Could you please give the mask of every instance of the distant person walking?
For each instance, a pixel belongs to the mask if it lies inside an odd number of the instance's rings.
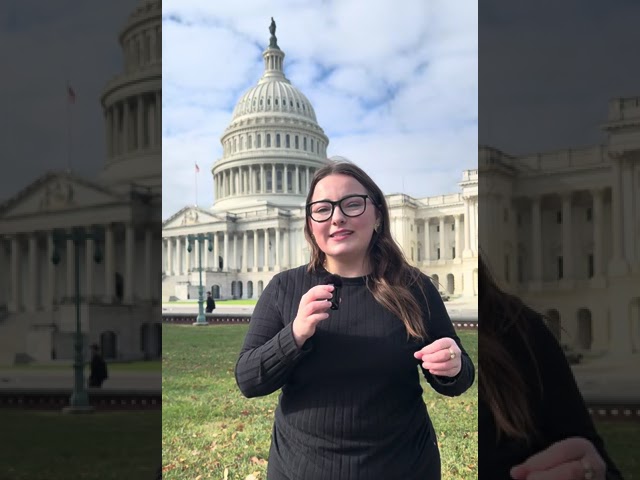
[[[207,292],[206,309],[205,308],[206,313],[212,313],[213,311],[216,307],[215,302],[211,294],[211,292]]]
[[[92,356],[91,359],[90,368],[89,387],[96,387],[100,388],[102,384],[108,377],[107,366],[100,352],[99,348],[97,344],[92,344],[91,347]]]

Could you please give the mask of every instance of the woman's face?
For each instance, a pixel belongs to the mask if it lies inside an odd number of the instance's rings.
[[[355,217],[346,216],[336,204],[332,216],[326,221],[320,223],[308,218],[310,230],[313,235],[318,246],[327,256],[327,266],[330,270],[336,264],[351,265],[363,265],[367,249],[372,237],[376,221],[379,214],[377,209],[367,197],[365,210],[363,214]],[[368,195],[364,186],[351,176],[340,174],[333,174],[324,178],[317,183],[310,203],[327,200],[335,202],[352,195]],[[342,204],[347,212],[358,204],[347,200]],[[355,202],[360,202],[361,198],[354,198]]]

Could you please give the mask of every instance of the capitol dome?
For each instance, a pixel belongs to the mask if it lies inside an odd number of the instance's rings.
[[[291,84],[284,74],[283,64],[285,53],[279,48],[275,34],[275,22],[272,22],[270,44],[263,54],[265,71],[257,84],[241,96],[233,112],[231,122],[221,137],[223,156],[214,165],[215,200],[214,209],[220,211],[247,207],[267,203],[282,207],[299,207],[303,205],[310,180],[316,170],[326,164],[326,150],[329,141],[322,128],[318,125],[314,108],[306,96]]]
[[[160,192],[162,179],[161,146],[161,80],[162,68],[161,35],[162,8],[160,0],[141,0],[129,17],[118,38],[123,52],[123,71],[108,82],[104,89],[101,97],[106,127],[106,143],[107,159],[100,178],[112,188],[128,189],[131,183],[148,187],[153,191]]]

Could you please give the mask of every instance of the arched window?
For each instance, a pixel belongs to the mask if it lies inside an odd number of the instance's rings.
[[[266,147],[269,148],[271,147],[271,136],[270,134],[266,134]]]
[[[280,134],[276,134],[276,148],[279,148],[281,145],[281,141]]]

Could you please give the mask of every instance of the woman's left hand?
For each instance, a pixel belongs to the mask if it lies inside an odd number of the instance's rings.
[[[553,444],[545,450],[531,456],[524,462],[513,467],[510,472],[513,479],[518,480],[600,480],[606,479],[606,465],[594,446],[589,440],[579,437],[572,437]]]
[[[445,337],[436,340],[418,351],[414,353],[414,357],[422,362],[422,367],[434,375],[446,377],[454,377],[461,371],[461,350],[453,339]]]

